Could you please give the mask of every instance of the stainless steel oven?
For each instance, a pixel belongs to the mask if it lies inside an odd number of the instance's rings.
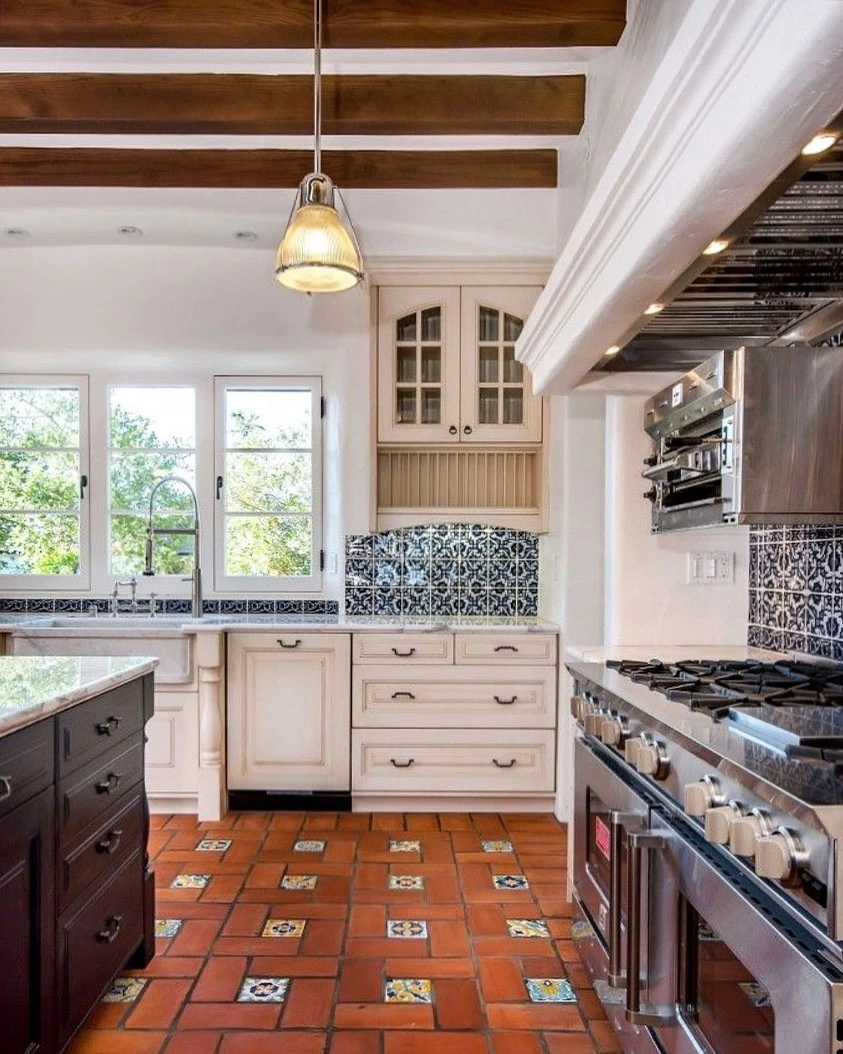
[[[627,1052],[689,1054],[843,1054],[843,962],[820,945],[807,929],[765,894],[764,888],[733,864],[642,778],[627,770],[621,760],[594,737],[580,735],[575,743],[574,938],[595,983],[595,989]]]

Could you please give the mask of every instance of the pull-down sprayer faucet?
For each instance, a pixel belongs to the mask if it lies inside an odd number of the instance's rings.
[[[150,492],[148,517],[146,532],[144,576],[150,576],[155,574],[153,566],[153,539],[157,536],[192,536],[194,540],[194,567],[191,577],[182,580],[192,582],[191,605],[191,614],[195,619],[202,616],[202,592],[200,558],[200,526],[197,496],[191,484],[181,477],[171,475],[158,480]],[[155,494],[165,483],[175,483],[183,485],[191,495],[194,509],[194,520],[192,528],[158,528],[153,526],[153,510]]]

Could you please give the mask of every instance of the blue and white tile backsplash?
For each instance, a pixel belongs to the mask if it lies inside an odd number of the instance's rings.
[[[203,614],[221,614],[225,615],[244,614],[337,614],[339,607],[338,601],[301,599],[228,598],[228,599],[203,599]],[[0,598],[0,613],[57,614],[88,613],[92,606],[96,607],[98,612],[109,612],[111,602],[110,598],[85,596],[80,598],[48,598],[40,597],[18,598]],[[165,614],[190,615],[191,601],[186,598],[161,598],[158,602],[158,611]],[[138,598],[139,611],[145,611],[148,601],[144,598]],[[125,612],[127,607],[125,595],[121,600],[121,611]]]
[[[346,537],[345,602],[347,615],[408,616],[535,616],[538,608],[538,536],[529,532],[476,525],[440,524],[431,526],[406,528],[367,535],[355,535]]]
[[[779,650],[792,650],[843,662],[843,526],[786,526],[754,527],[750,529],[749,594],[749,644]]]

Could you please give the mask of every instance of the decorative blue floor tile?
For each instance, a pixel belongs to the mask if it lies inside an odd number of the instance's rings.
[[[326,843],[321,840],[301,840],[296,842],[293,848],[297,852],[320,853],[324,851]]]
[[[513,848],[512,843],[507,840],[485,840],[481,842],[483,852],[490,853],[513,853]]]
[[[413,939],[426,939],[428,935],[427,923],[422,920],[389,920],[387,923],[387,938]]]
[[[261,937],[282,938],[298,938],[303,935],[305,928],[305,920],[297,919],[280,919],[270,918],[265,923],[261,933]]]
[[[393,890],[422,890],[424,887],[424,881],[422,876],[418,875],[391,875],[388,876],[388,889]]]
[[[493,875],[493,883],[495,888],[501,890],[524,890],[529,888],[529,883],[524,875]]]
[[[537,919],[507,919],[506,921],[510,937],[543,938],[550,938],[550,933],[547,925],[543,920]]]
[[[177,936],[183,925],[183,919],[155,919],[155,936],[162,938],[171,938]]]
[[[106,992],[102,1001],[106,1003],[123,1003],[134,1002],[147,984],[147,978],[129,977],[118,977]]]
[[[577,1003],[577,997],[569,980],[562,978],[526,978],[525,983],[530,1001],[534,1003]]]
[[[245,977],[237,997],[237,1001],[243,1003],[281,1003],[285,1000],[290,984],[290,979],[283,977]]]
[[[195,851],[224,852],[231,846],[232,842],[230,839],[201,839],[195,847]]]
[[[205,889],[208,885],[212,876],[209,874],[178,874],[171,884],[171,888],[178,889]]]
[[[280,888],[287,890],[306,891],[315,890],[319,876],[313,875],[286,875],[281,878]]]
[[[421,852],[421,843],[417,840],[389,840],[389,852]]]
[[[430,980],[417,978],[386,979],[384,993],[384,1003],[419,1003],[428,1004],[432,1003],[432,985]]]

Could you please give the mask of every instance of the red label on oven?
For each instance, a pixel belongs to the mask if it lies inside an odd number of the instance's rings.
[[[599,818],[595,817],[594,821],[595,825],[595,845],[608,862],[611,858],[611,839],[609,827]]]

